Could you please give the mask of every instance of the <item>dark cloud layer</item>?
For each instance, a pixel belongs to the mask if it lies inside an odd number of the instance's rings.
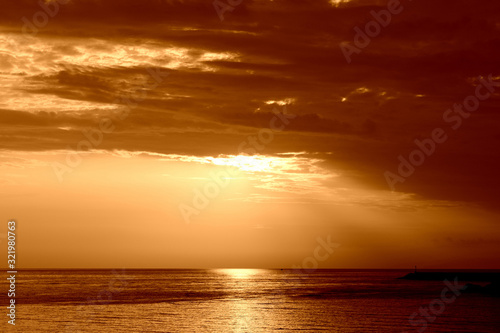
[[[134,96],[142,91],[146,96],[125,120],[116,123],[116,131],[108,135],[100,148],[140,150],[196,155],[234,153],[239,142],[269,124],[273,108],[283,107],[270,101],[287,101],[287,110],[297,116],[274,143],[265,149],[266,154],[293,151],[334,152],[325,156],[333,168],[358,171],[359,180],[378,188],[388,188],[383,175],[386,169],[396,173],[399,154],[406,156],[415,148],[414,139],[428,137],[434,128],[448,126],[442,119],[444,111],[475,92],[476,76],[500,75],[498,60],[500,49],[500,4],[496,1],[403,1],[403,12],[392,17],[391,23],[358,54],[352,54],[352,62],[348,64],[339,46],[341,42],[353,42],[355,26],[363,28],[372,18],[369,11],[386,9],[384,1],[355,1],[336,7],[325,1],[244,1],[220,21],[211,1],[87,1],[74,1],[59,5],[59,10],[34,37],[23,35],[23,16],[33,22],[33,16],[42,10],[37,1],[2,1],[0,24],[4,35],[17,41],[18,49],[1,52],[0,73],[20,79],[14,91],[32,97],[54,96],[60,99],[94,103],[96,110],[58,112],[27,107],[20,109],[5,104],[0,111],[1,148],[17,150],[65,149],[82,139],[81,130],[97,125],[100,118],[110,116],[111,111],[98,111],[100,105],[118,105],[117,96]],[[495,192],[500,185],[498,147],[500,93],[491,97],[456,131],[448,131],[449,139],[397,189],[432,198],[476,201],[496,205]],[[170,76],[153,89],[142,87],[148,79],[147,68],[168,67]],[[21,69],[21,49],[28,53],[39,71]],[[106,62],[103,52],[123,56],[123,63]],[[35,48],[22,49],[37,42],[52,46],[51,53]],[[162,51],[170,48],[186,49],[184,56]],[[64,58],[95,55],[77,63]],[[147,55],[133,48],[145,47]],[[211,58],[210,54],[228,55]],[[171,66],[177,60],[181,65]]]

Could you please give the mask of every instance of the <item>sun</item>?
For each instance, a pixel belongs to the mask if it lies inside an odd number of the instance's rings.
[[[238,155],[234,156],[213,158],[212,162],[217,165],[223,165],[232,166],[244,171],[251,172],[270,172],[273,168],[273,158],[261,155],[254,155],[250,156],[246,155]]]
[[[331,5],[335,7],[339,7],[341,4],[346,3],[352,1],[350,0],[331,0],[329,1]]]

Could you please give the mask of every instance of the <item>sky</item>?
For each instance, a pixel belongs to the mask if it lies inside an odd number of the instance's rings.
[[[0,242],[6,243],[7,220],[17,220],[17,263],[20,268],[291,268],[497,268],[500,237],[498,189],[500,185],[499,127],[500,85],[500,5],[498,1],[314,0],[143,0],[65,0],[45,1],[3,1],[0,16],[0,189]],[[326,243],[336,249],[319,261],[316,249]],[[7,255],[1,252],[3,267]]]

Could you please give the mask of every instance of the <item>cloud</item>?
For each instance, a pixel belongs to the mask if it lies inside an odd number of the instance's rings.
[[[356,179],[378,190],[388,189],[382,173],[397,166],[397,156],[412,151],[414,139],[426,137],[433,128],[441,125],[443,112],[475,91],[474,77],[496,73],[497,51],[500,45],[498,18],[499,3],[485,0],[480,3],[424,0],[405,3],[403,12],[348,65],[339,48],[340,42],[353,40],[356,26],[363,27],[371,18],[370,11],[385,9],[385,1],[257,1],[244,1],[221,23],[210,1],[182,1],[82,0],[60,5],[56,14],[34,35],[29,28],[22,33],[24,17],[31,21],[34,15],[42,10],[37,0],[19,0],[5,3],[0,14],[0,114],[2,137],[0,148],[24,151],[60,150],[75,146],[83,137],[82,130],[96,126],[101,118],[111,117],[127,106],[116,97],[144,97],[125,120],[115,122],[116,130],[105,137],[99,149],[108,150],[144,151],[198,157],[236,154],[238,144],[247,136],[269,125],[274,105],[268,101],[284,102],[296,118],[265,151],[270,155],[295,151],[334,153],[325,157],[325,164],[342,168]],[[437,200],[452,199],[494,204],[499,181],[497,157],[500,97],[498,93],[484,103],[459,131],[401,187],[402,191]],[[154,67],[169,71],[169,77],[153,89],[143,88],[150,78],[147,69]]]

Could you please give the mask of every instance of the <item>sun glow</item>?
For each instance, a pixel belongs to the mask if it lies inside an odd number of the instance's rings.
[[[226,158],[214,158],[212,162],[216,165],[225,165],[232,166],[244,171],[255,172],[268,172],[273,170],[273,164],[276,164],[277,160],[269,157],[257,155],[250,156],[244,155],[239,155]]]
[[[331,5],[335,7],[339,7],[341,4],[350,2],[352,0],[331,0],[329,1]]]
[[[235,279],[247,279],[262,272],[262,270],[260,269],[219,269],[218,268],[217,273],[221,273],[229,276]]]

